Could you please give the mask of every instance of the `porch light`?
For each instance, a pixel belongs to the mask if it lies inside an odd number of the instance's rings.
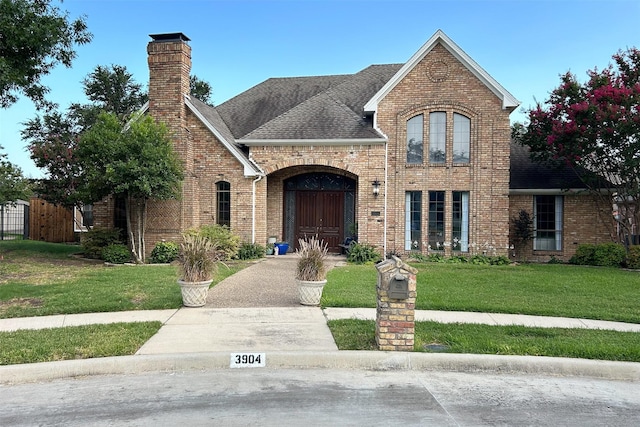
[[[374,197],[377,197],[379,195],[380,191],[380,186],[381,184],[379,180],[375,179],[372,183],[373,189],[373,193]]]

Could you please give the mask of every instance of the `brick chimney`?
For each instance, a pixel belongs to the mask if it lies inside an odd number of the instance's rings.
[[[181,138],[184,130],[185,111],[184,96],[190,92],[189,80],[191,67],[191,48],[188,44],[189,38],[181,33],[169,33],[150,35],[152,39],[147,48],[150,75],[149,82],[149,113],[155,118],[165,123],[176,138]]]
[[[190,94],[191,48],[188,43],[190,39],[181,33],[151,34],[152,41],[147,45],[149,73],[149,115],[157,121],[164,123],[168,128],[177,153],[185,167],[185,177],[182,188],[182,198],[178,200],[151,200],[148,205],[146,239],[147,250],[151,250],[157,241],[166,240],[178,241],[182,231],[193,225],[193,212],[198,212],[193,205],[193,193],[196,186],[193,176],[193,146],[187,126],[187,111],[184,96]]]

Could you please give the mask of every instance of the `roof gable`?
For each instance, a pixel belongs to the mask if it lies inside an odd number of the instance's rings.
[[[494,79],[442,31],[438,30],[402,67],[364,106],[364,111],[369,112],[376,112],[379,102],[415,67],[427,55],[431,52],[436,45],[440,44],[448,51],[501,100],[503,109],[514,108],[521,103]]]
[[[204,103],[196,98],[185,95],[185,103],[188,108],[215,136],[225,147],[243,166],[245,176],[256,176],[263,173],[242,151],[235,143],[233,136],[215,108]]]

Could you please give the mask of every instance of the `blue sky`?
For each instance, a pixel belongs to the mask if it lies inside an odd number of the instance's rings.
[[[234,0],[65,0],[61,6],[73,18],[86,14],[89,29],[95,35],[92,43],[77,48],[78,56],[71,69],[59,67],[43,81],[51,90],[49,99],[58,103],[63,111],[73,102],[87,102],[80,82],[98,65],[124,65],[138,82],[147,85],[146,47],[149,34],[183,32],[192,40],[192,73],[213,85],[213,102],[219,104],[270,77],[304,76],[354,73],[372,64],[405,63],[439,28],[522,103],[511,117],[512,121],[523,121],[522,110],[547,99],[549,92],[558,85],[560,74],[570,70],[583,80],[588,69],[607,67],[617,50],[639,45],[640,2],[636,0],[448,0]],[[32,103],[24,98],[10,108],[0,111],[0,142],[11,162],[21,167],[26,176],[39,178],[43,174],[34,166],[20,138],[21,124],[37,115]]]

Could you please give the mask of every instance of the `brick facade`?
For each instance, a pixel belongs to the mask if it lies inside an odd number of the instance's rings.
[[[407,191],[422,191],[422,253],[428,252],[427,235],[429,211],[428,195],[430,191],[445,192],[444,241],[450,242],[452,234],[451,208],[454,192],[468,192],[469,242],[476,252],[507,255],[510,247],[509,229],[510,219],[520,207],[530,204],[531,197],[509,197],[510,139],[509,115],[514,107],[505,107],[495,92],[442,44],[437,44],[380,100],[374,121],[378,131],[387,138],[387,142],[319,144],[255,145],[239,148],[261,173],[248,174],[239,159],[187,104],[191,63],[191,49],[185,36],[176,33],[173,38],[161,37],[149,43],[147,51],[150,73],[148,113],[168,126],[174,138],[176,148],[186,166],[182,198],[176,201],[151,202],[149,206],[146,242],[148,253],[159,240],[178,240],[182,231],[192,227],[216,222],[216,183],[223,181],[230,183],[231,229],[245,241],[265,245],[268,236],[284,237],[284,183],[286,179],[308,172],[329,173],[345,176],[355,181],[355,215],[359,240],[399,254],[405,253],[405,195]],[[470,161],[465,164],[454,164],[449,153],[444,164],[430,165],[427,155],[423,164],[406,164],[407,119],[424,114],[424,146],[428,146],[429,124],[428,117],[430,112],[447,112],[446,153],[453,151],[453,114],[458,112],[471,120]],[[582,233],[591,234],[591,240],[603,241],[605,232],[590,233],[595,227],[589,216],[595,207],[577,197],[567,197],[566,211],[565,255],[573,254],[574,242],[582,242]],[[95,226],[113,227],[113,200],[109,199],[94,205]],[[376,180],[382,183],[380,194],[373,196],[372,183]],[[532,258],[543,259],[546,254],[531,254]],[[445,246],[443,254],[451,254],[450,246]]]
[[[583,244],[599,244],[613,241],[612,234],[613,220],[610,208],[600,206],[594,197],[583,194],[560,194],[563,198],[563,230],[560,250],[555,251],[543,250],[534,250],[533,241],[529,241],[521,252],[514,246],[510,251],[510,255],[513,259],[537,262],[548,262],[552,257],[567,262],[576,252],[578,245]],[[510,195],[510,218],[516,218],[521,210],[527,211],[533,218],[534,208],[534,199],[536,194],[519,195]],[[511,235],[515,235],[512,230]]]

